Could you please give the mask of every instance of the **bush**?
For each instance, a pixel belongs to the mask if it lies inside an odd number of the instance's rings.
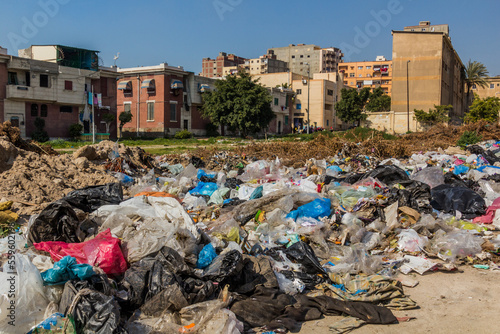
[[[475,131],[465,131],[462,135],[457,142],[457,145],[464,149],[465,149],[466,146],[474,144],[480,142],[482,139],[482,137],[478,135]]]
[[[74,123],[76,124],[71,124],[69,128],[69,134],[71,139],[74,140],[78,140],[80,137],[82,133],[83,129],[83,125],[79,123]]]
[[[469,113],[466,114],[465,119],[466,122],[471,123],[476,122],[481,120],[485,120],[490,123],[498,122],[499,117],[500,103],[500,99],[496,97],[490,97],[483,99],[479,98],[475,93],[475,97],[470,109]]]
[[[218,129],[218,127],[212,123],[208,123],[206,126],[206,136],[209,137],[216,137],[220,136],[219,132],[217,131]]]
[[[193,134],[187,130],[183,130],[178,132],[174,134],[175,139],[187,139],[192,138]]]
[[[414,112],[414,118],[420,123],[424,125],[430,126],[435,125],[441,123],[445,123],[449,121],[450,117],[448,116],[449,112],[453,107],[452,105],[435,105],[435,109],[429,109],[429,113],[424,111],[415,109]]]
[[[48,134],[44,129],[45,124],[45,120],[41,118],[37,117],[34,122],[35,130],[32,134],[32,138],[34,141],[41,142],[46,142],[50,139]]]

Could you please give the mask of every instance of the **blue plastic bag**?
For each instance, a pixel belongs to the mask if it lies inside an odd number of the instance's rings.
[[[457,167],[456,165],[453,171],[453,174],[456,175],[467,173],[469,171],[469,167],[468,167],[464,165],[458,165]]]
[[[292,211],[288,214],[287,214],[286,218],[291,218],[295,220],[301,217],[309,217],[317,219],[323,217],[331,215],[331,200],[328,198],[319,198],[302,206],[301,206],[296,210]]]
[[[41,276],[44,282],[44,285],[60,285],[65,283],[70,280],[78,279],[83,280],[89,278],[95,274],[91,265],[87,264],[78,264],[75,258],[71,256],[65,256],[59,261],[54,264],[53,268],[41,273]]]
[[[333,165],[326,168],[337,172],[343,172],[343,171],[340,167],[336,165]]]
[[[189,191],[188,193],[192,195],[204,195],[211,196],[217,189],[218,188],[216,183],[210,182],[199,182],[197,186]]]
[[[205,170],[199,169],[197,173],[197,178],[200,179],[204,176],[210,179],[213,179],[217,177],[217,173],[209,174],[204,171]]]
[[[206,245],[205,245],[203,249],[201,251],[198,258],[196,266],[197,268],[202,269],[208,267],[217,256],[216,252],[212,244],[210,243]]]
[[[252,192],[252,193],[249,199],[249,200],[258,199],[262,197],[263,195],[263,187],[262,185],[258,187]]]

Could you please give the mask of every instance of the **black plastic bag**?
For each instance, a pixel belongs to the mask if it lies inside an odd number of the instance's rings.
[[[486,210],[485,200],[478,194],[469,188],[461,187],[456,187],[444,184],[436,187],[431,190],[432,198],[431,204],[434,209],[448,213],[453,214],[457,211],[460,211],[465,219],[471,219],[485,214]]]
[[[203,160],[195,156],[192,156],[190,160],[190,163],[196,168],[204,168],[205,166],[205,164]]]
[[[326,184],[330,184],[332,182],[346,183],[351,184],[355,183],[361,179],[365,174],[363,173],[350,173],[337,177],[335,177],[327,175],[323,175],[321,178],[322,182]]]
[[[236,250],[232,250],[224,254],[217,256],[213,261],[204,271],[201,278],[217,282],[221,282],[230,277],[237,275],[243,268],[242,254]]]
[[[394,165],[380,165],[371,171],[366,173],[362,178],[363,179],[370,177],[377,179],[385,184],[389,186],[393,184],[398,183],[409,180],[407,173],[402,169]]]
[[[399,201],[399,206],[406,206],[414,209],[420,212],[427,213],[432,213],[432,208],[430,204],[431,198],[431,190],[429,185],[419,181],[413,180],[409,180],[407,181],[403,181],[398,183],[405,189],[391,188],[391,194],[394,201],[397,200]]]
[[[467,147],[467,150],[471,152],[472,154],[481,155],[487,160],[489,164],[493,165],[495,162],[499,162],[500,161],[500,157],[496,157],[498,156],[494,153],[498,153],[498,150],[492,151],[488,150],[484,150],[483,148],[478,145],[472,145]]]
[[[230,189],[234,189],[239,188],[237,187],[243,183],[244,182],[239,179],[235,178],[227,178],[225,182],[224,186]]]
[[[287,256],[289,258],[301,264],[304,268],[306,273],[313,274],[322,274],[327,275],[324,269],[321,265],[315,254],[311,247],[306,243],[299,241],[294,244],[285,250],[284,252]]]
[[[120,325],[120,312],[118,304],[114,297],[95,290],[92,281],[69,281],[65,284],[58,311],[67,315],[70,310],[71,304],[76,303],[71,314],[75,322],[77,333],[96,333],[100,334],[115,333],[126,333]],[[79,297],[76,297],[80,290],[82,293]],[[101,278],[101,283],[104,284]]]
[[[67,194],[63,199],[64,200],[74,207],[86,212],[92,212],[104,205],[115,205],[121,203],[123,200],[123,192],[121,183],[110,183],[105,185],[91,186],[73,191]]]
[[[63,200],[59,200],[48,205],[39,215],[34,221],[29,230],[28,239],[31,243],[36,243],[50,241],[60,241],[68,243],[77,243],[83,241],[78,239],[78,230],[80,223],[76,213],[70,204]]]
[[[269,288],[275,288],[279,287],[277,279],[269,259],[268,257],[262,255],[258,256],[253,256],[243,255],[243,268],[239,274],[229,279],[228,283],[231,287],[231,291],[242,294],[247,294],[254,291],[257,285],[262,285]]]

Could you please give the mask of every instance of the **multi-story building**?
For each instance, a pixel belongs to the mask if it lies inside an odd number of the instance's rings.
[[[446,31],[419,31],[410,29],[402,31],[392,31],[393,39],[393,61],[392,110],[396,112],[407,112],[416,109],[427,111],[437,105],[453,105],[450,115],[452,122],[459,122],[465,111],[466,105],[466,93],[464,75],[465,68]],[[407,125],[405,121],[401,126],[407,129]],[[393,129],[398,132],[403,129]],[[413,125],[410,130],[415,131]]]
[[[253,75],[258,74],[273,73],[288,72],[288,66],[287,62],[278,59],[271,49],[269,53],[258,58],[246,60],[244,66],[245,71]]]
[[[214,59],[208,58],[203,58],[202,63],[202,71],[201,76],[211,78],[224,77],[224,67],[237,67],[245,64],[246,59],[241,57],[236,56],[233,54],[228,54],[224,52],[220,52],[218,56]]]
[[[116,127],[114,123],[109,127],[101,121],[101,116],[105,113],[111,113],[116,116],[116,72],[113,68],[101,69],[97,66],[97,51],[64,47],[66,51],[70,49],[76,52],[77,56],[73,53],[61,53],[61,46],[33,46],[18,52],[24,57],[9,56],[0,67],[0,73],[6,66],[7,76],[5,93],[0,89],[0,100],[4,95],[3,106],[3,121],[9,120],[15,126],[19,127],[24,138],[31,136],[35,129],[34,124],[35,119],[39,117],[45,120],[45,129],[51,138],[69,137],[69,128],[72,123],[83,123],[84,131],[91,132],[92,117],[88,103],[93,86],[97,102],[94,109],[95,119],[95,133],[107,131],[105,137],[116,137]],[[0,78],[0,87],[4,81]],[[102,90],[107,87],[107,91]]]
[[[276,116],[271,122],[268,127],[267,133],[282,134],[292,133],[292,108],[294,93],[292,89],[283,87],[275,87],[273,88],[268,88],[270,92],[272,99],[271,106],[273,111]]]
[[[492,77],[486,78],[487,84],[484,88],[478,85],[474,85],[471,87],[470,94],[476,94],[481,98],[493,97],[497,97],[500,98],[500,76],[494,76],[496,77]]]
[[[281,60],[287,63],[290,71],[296,73],[307,75],[307,72],[314,73],[323,73],[338,72],[338,65],[341,61],[343,56],[340,49],[336,48],[324,48],[314,45],[297,44],[299,45],[290,44],[289,46],[269,49],[267,54],[271,53],[275,55],[277,59]]]
[[[420,21],[418,26],[410,26],[404,27],[404,31],[419,32],[442,32],[446,34],[447,35],[449,35],[449,28],[448,24],[435,25],[431,25],[429,21]]]
[[[143,136],[160,137],[172,135],[181,130],[186,129],[197,135],[205,134],[205,128],[208,121],[202,118],[199,108],[202,103],[201,93],[214,88],[214,80],[197,76],[190,72],[185,71],[182,67],[174,67],[164,63],[159,65],[142,67],[120,69],[117,71],[121,74],[117,87],[118,91],[117,96],[118,114],[124,111],[132,113],[132,121],[123,127],[123,136]]]
[[[344,79],[343,83],[345,87],[356,88],[370,87],[372,89],[379,87],[383,89],[386,94],[391,95],[392,83],[392,60],[387,60],[382,56],[378,56],[375,61],[349,62],[339,63],[339,72],[343,73]]]
[[[0,53],[0,121],[4,121],[5,120],[4,113],[4,102],[6,95],[6,88],[8,80],[8,77],[7,64],[10,58],[7,54],[7,49],[2,49],[6,51]]]

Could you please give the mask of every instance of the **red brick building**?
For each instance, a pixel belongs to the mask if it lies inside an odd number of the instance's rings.
[[[117,105],[118,115],[123,111],[132,113],[132,121],[126,124],[123,129],[123,136],[128,137],[156,137],[171,136],[177,132],[185,129],[197,135],[204,135],[207,122],[209,121],[202,118],[199,109],[202,103],[201,95],[205,90],[213,88],[213,80],[202,78],[186,71],[181,67],[174,67],[164,63],[159,65],[124,69],[118,70],[121,75],[117,85]]]
[[[204,77],[215,78],[224,76],[224,67],[232,67],[242,65],[244,65],[247,59],[230,54],[229,55],[221,51],[216,59],[207,58],[203,58],[202,63],[202,71],[201,75]]]

